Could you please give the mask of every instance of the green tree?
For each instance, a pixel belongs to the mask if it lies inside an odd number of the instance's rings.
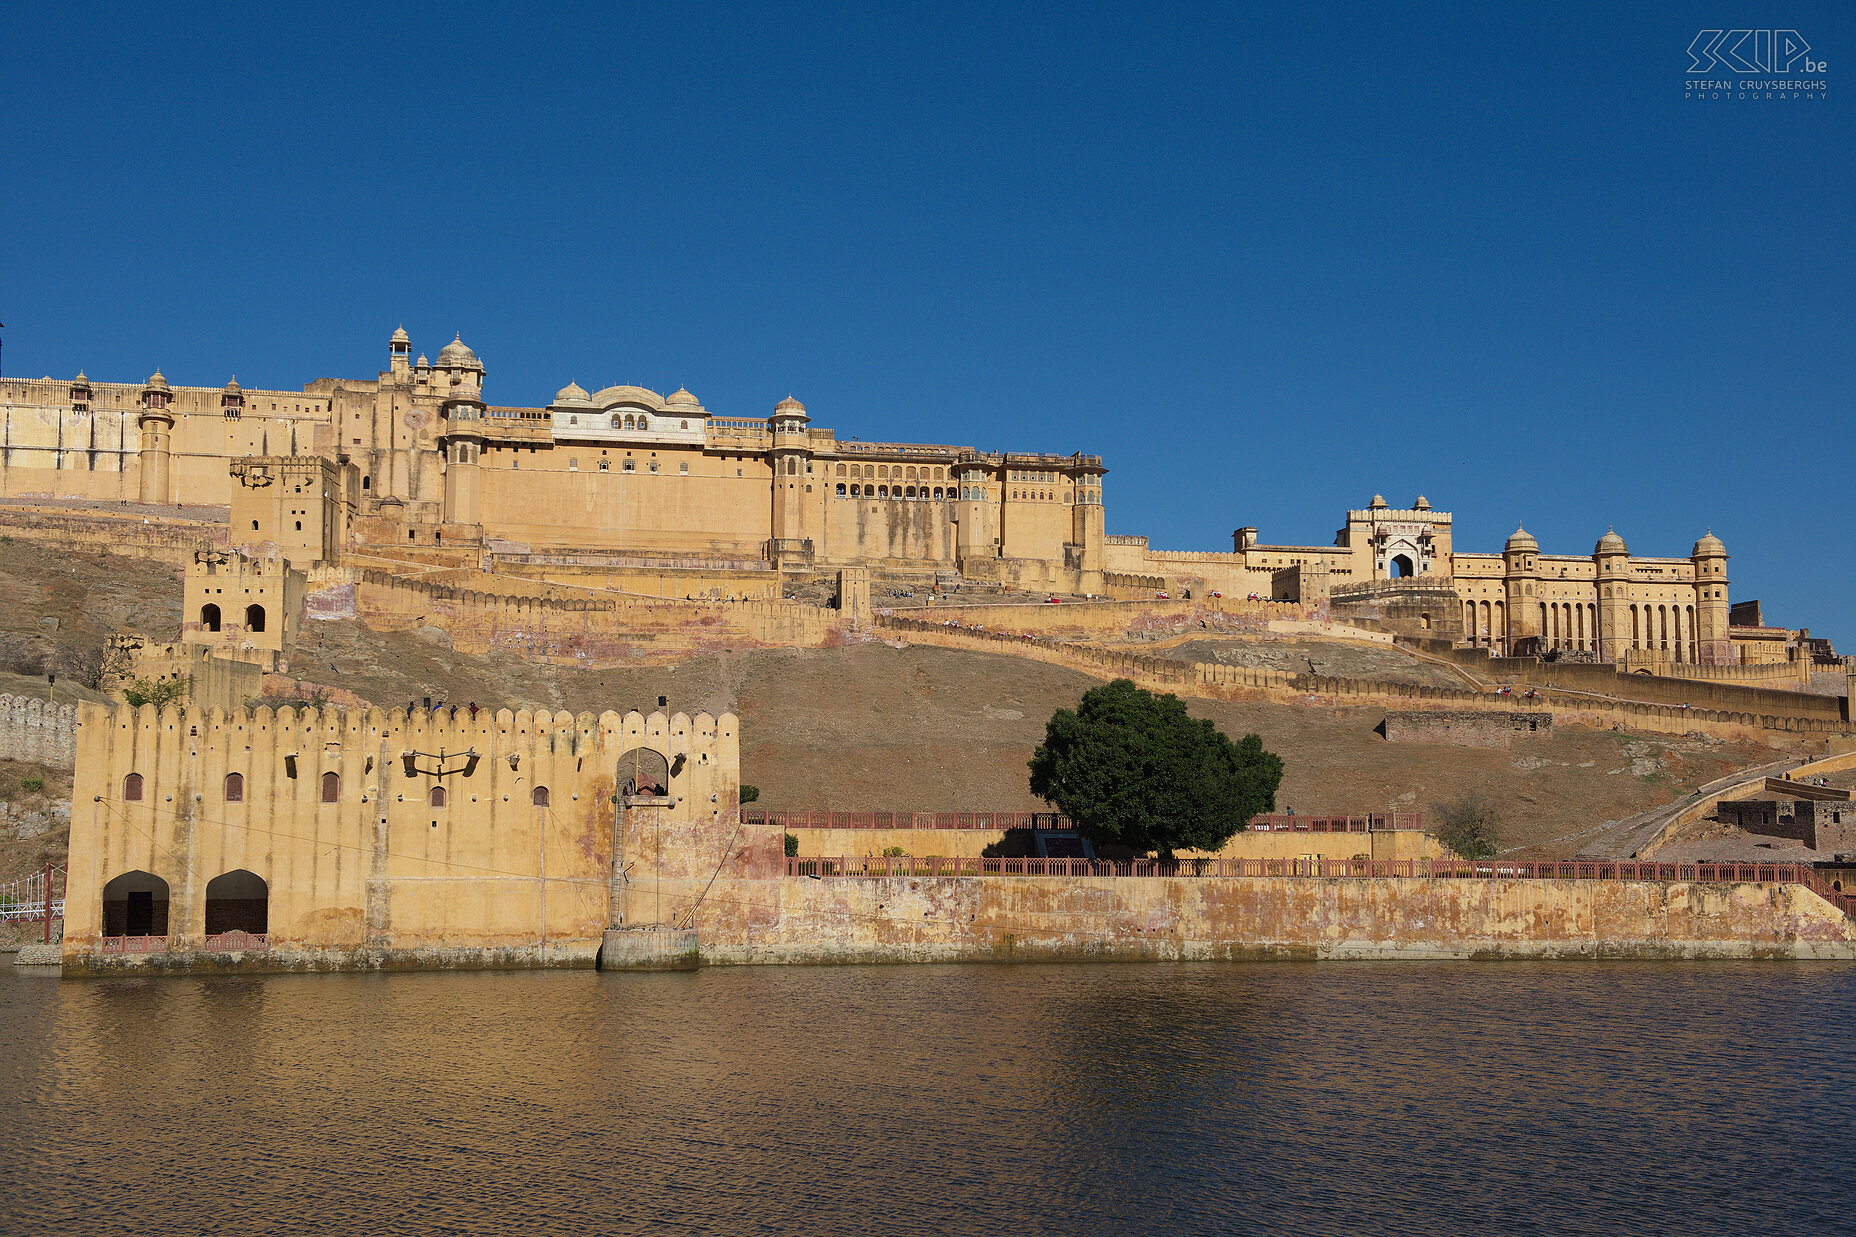
[[[158,708],[177,701],[187,693],[189,683],[173,679],[152,679],[138,678],[123,686],[122,690],[125,701],[131,707],[138,708],[145,704],[153,704]]]
[[[1440,823],[1435,833],[1438,841],[1464,859],[1479,859],[1493,857],[1497,852],[1499,837],[1499,817],[1492,803],[1483,795],[1471,792],[1440,805],[1437,810]]]
[[[1081,834],[1098,846],[1119,845],[1168,859],[1179,849],[1218,850],[1256,814],[1272,810],[1284,767],[1279,757],[1265,749],[1255,733],[1235,743],[1207,720],[1191,719],[1178,696],[1153,694],[1125,679],[1086,691],[1075,711],[1060,708],[1048,722],[1045,739],[1029,761],[1031,791],[1071,818]]]

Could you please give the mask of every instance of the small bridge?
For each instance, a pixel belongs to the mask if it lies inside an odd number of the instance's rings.
[[[0,920],[42,920],[47,918],[47,893],[51,893],[49,918],[61,919],[64,913],[65,901],[66,869],[49,867],[44,871],[0,885]]]

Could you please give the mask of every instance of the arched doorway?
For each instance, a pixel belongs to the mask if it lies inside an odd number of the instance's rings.
[[[248,632],[259,633],[265,631],[265,611],[263,605],[253,604],[246,607],[246,616],[245,627]]]
[[[668,792],[669,780],[669,766],[663,754],[643,747],[629,750],[620,756],[617,763],[617,779],[621,795],[660,795]]]
[[[1390,561],[1393,578],[1408,578],[1415,574],[1414,564],[1410,557],[1402,553],[1393,557]]]
[[[239,869],[215,877],[207,884],[205,903],[205,933],[209,938],[232,932],[241,932],[259,936],[265,935],[268,929],[268,885],[262,878],[247,870]]]
[[[166,937],[168,930],[169,885],[165,880],[146,871],[136,870],[118,875],[106,884],[103,891],[103,936],[108,937]]]
[[[209,632],[220,632],[222,623],[220,607],[216,604],[208,603],[201,608],[200,620],[202,629]]]

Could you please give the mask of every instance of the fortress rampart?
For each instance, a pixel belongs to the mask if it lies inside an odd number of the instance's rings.
[[[1753,697],[1718,697],[1722,707],[1704,708],[1602,697],[1581,691],[1539,686],[1532,701],[1468,689],[1441,688],[1196,662],[1065,644],[1036,636],[974,631],[895,616],[878,616],[879,626],[915,642],[980,651],[995,651],[1066,666],[1100,678],[1126,678],[1155,690],[1228,699],[1263,699],[1283,702],[1312,701],[1341,706],[1550,711],[1557,721],[1676,735],[1693,731],[1767,741],[1788,736],[1830,736],[1849,732],[1842,698],[1762,691]],[[1709,693],[1754,692],[1758,689],[1663,679],[1665,687]],[[1626,690],[1646,681],[1643,676],[1618,677],[1609,667],[1578,667],[1607,674],[1612,690]],[[1737,699],[1765,709],[1729,707]]]
[[[253,953],[273,969],[416,966],[591,965],[605,927],[627,915],[624,872],[653,846],[674,848],[688,873],[734,862],[739,873],[777,862],[779,843],[738,825],[738,725],[733,715],[593,714],[352,709],[80,708],[64,955],[67,972],[128,965],[207,970]]]
[[[824,645],[834,632],[833,613],[816,606],[781,600],[717,601],[654,601],[649,599],[529,597],[454,588],[412,580],[371,569],[357,573],[354,604],[358,618],[379,630],[407,630],[426,625],[446,630],[458,650],[475,653],[504,649],[551,660],[595,662],[630,656],[638,647],[681,655],[713,648],[774,644],[813,647]]]
[[[0,694],[0,757],[70,770],[75,764],[76,706],[68,703],[55,703],[33,697]]]

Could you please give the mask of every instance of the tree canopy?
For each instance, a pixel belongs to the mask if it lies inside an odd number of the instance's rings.
[[[1123,678],[1085,692],[1076,710],[1060,709],[1051,716],[1044,740],[1029,762],[1031,791],[1071,818],[1080,833],[1097,846],[1118,845],[1168,858],[1181,849],[1216,851],[1258,813],[1272,811],[1284,768],[1279,757],[1265,749],[1255,733],[1235,743],[1208,720],[1190,718],[1178,696],[1154,694]]]

